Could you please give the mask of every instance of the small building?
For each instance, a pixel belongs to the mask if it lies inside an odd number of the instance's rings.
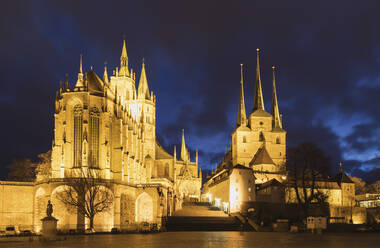
[[[257,184],[256,187],[256,201],[261,202],[279,203],[283,203],[285,200],[285,195],[284,184],[281,183],[275,179],[271,179],[271,180],[261,184]]]
[[[371,208],[380,207],[380,194],[375,194],[368,193],[364,194],[356,195],[355,198],[357,205],[361,207],[367,208]]]
[[[229,213],[235,212],[239,212],[242,204],[248,202],[256,200],[255,187],[255,177],[252,169],[241,165],[237,165],[230,169],[224,169],[220,171],[214,175],[208,180],[204,186],[205,198],[215,206],[220,208]]]

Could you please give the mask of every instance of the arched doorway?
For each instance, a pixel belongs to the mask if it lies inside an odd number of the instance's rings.
[[[142,222],[153,222],[153,202],[152,197],[145,192],[144,192],[140,194],[136,200],[136,221],[137,223]]]

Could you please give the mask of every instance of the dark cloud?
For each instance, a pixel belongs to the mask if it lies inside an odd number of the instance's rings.
[[[118,63],[122,33],[126,34],[128,54],[133,68],[140,72],[142,56],[146,58],[149,86],[157,95],[157,129],[160,143],[171,151],[174,144],[180,144],[181,128],[185,129],[187,143],[193,152],[197,147],[200,152],[200,160],[204,168],[211,168],[222,158],[230,143],[230,135],[235,125],[239,85],[239,64],[244,63],[246,107],[249,115],[252,108],[256,60],[256,47],[260,47],[264,98],[268,111],[271,103],[271,67],[274,63],[278,68],[277,75],[279,102],[289,145],[294,145],[302,141],[313,141],[330,155],[334,164],[342,160],[354,175],[369,176],[361,168],[377,157],[380,120],[380,111],[377,104],[380,93],[380,75],[378,71],[380,64],[380,34],[378,30],[380,19],[377,9],[377,1],[334,1],[330,3],[297,1],[214,1],[54,1],[38,0],[34,1],[5,1],[0,11],[0,31],[2,35],[0,50],[2,57],[0,68],[0,109],[6,118],[2,122],[1,164],[3,177],[6,172],[4,167],[13,157],[31,157],[50,148],[53,131],[53,103],[59,80],[68,72],[71,84],[76,78],[79,54],[83,52],[85,68],[92,66],[101,75],[104,61],[109,61],[109,74]],[[378,165],[372,161],[373,169]]]

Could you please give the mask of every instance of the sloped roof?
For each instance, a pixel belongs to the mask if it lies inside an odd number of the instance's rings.
[[[334,179],[339,185],[343,182],[344,183],[353,183],[353,181],[343,172],[341,172],[337,174],[334,178]]]
[[[155,148],[155,153],[156,159],[173,159],[173,156],[171,155],[156,141]]]
[[[254,165],[267,164],[274,164],[274,163],[264,145],[258,149],[258,150],[249,164],[250,166]]]
[[[102,92],[103,90],[103,86],[104,86],[103,82],[94,71],[94,70],[91,69],[87,74],[87,78],[88,86],[89,91],[98,91]]]
[[[258,186],[258,190],[259,190],[269,187],[284,187],[284,185],[277,180],[276,179],[272,179],[268,181],[259,185]]]
[[[250,114],[256,117],[272,117],[272,115],[267,112],[266,111],[261,109],[258,109],[256,110],[252,113]]]

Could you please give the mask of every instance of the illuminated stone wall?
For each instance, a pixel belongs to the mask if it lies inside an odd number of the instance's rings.
[[[235,167],[230,173],[226,170],[222,171],[211,178],[204,186],[204,192],[205,199],[211,202],[216,206],[226,211],[235,212],[240,211],[241,205],[245,202],[256,201],[255,178],[252,170],[244,167]]]
[[[33,214],[34,202],[33,198],[34,192],[34,183],[10,182],[0,181],[0,230],[4,231],[6,226],[10,225],[14,226],[20,230],[33,230]]]
[[[41,218],[45,217],[47,200],[51,200],[54,208],[53,216],[58,218],[58,229],[63,230],[75,229],[79,226],[88,226],[87,222],[72,209],[68,209],[56,198],[57,192],[65,187],[63,179],[80,175],[79,171],[93,170],[101,179],[112,180],[110,190],[115,199],[110,211],[95,216],[94,223],[96,230],[109,231],[113,227],[132,230],[138,229],[142,221],[161,224],[162,217],[169,215],[174,211],[174,198],[178,202],[191,198],[199,199],[201,186],[201,172],[198,173],[198,155],[195,162],[190,160],[190,154],[186,154],[186,159],[177,159],[176,152],[171,155],[160,146],[156,139],[156,95],[149,88],[144,61],[142,65],[138,89],[136,89],[136,73],[129,67],[125,41],[124,41],[120,61],[120,67],[113,70],[110,78],[106,67],[101,78],[92,69],[84,74],[81,58],[77,82],[69,82],[67,77],[56,93],[54,119],[54,136],[52,144],[52,153],[51,174],[47,176],[39,176],[35,183],[22,183],[4,182],[0,193],[1,211],[0,224],[28,225],[37,232],[41,230]],[[188,151],[183,141],[183,150]]]

